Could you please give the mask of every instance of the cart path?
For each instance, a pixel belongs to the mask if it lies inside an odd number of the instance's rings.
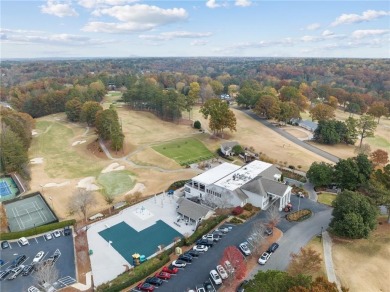
[[[333,282],[336,283],[338,290],[341,291],[341,287],[340,283],[337,278],[335,273],[332,256],[332,241],[327,231],[326,231],[322,233],[322,238],[324,254],[324,263],[325,263],[328,280],[329,282]]]

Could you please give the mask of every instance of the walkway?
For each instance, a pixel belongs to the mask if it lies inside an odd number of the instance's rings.
[[[334,269],[332,257],[332,242],[330,237],[327,231],[326,231],[322,233],[322,238],[324,254],[324,261],[329,282],[335,282],[337,286],[339,291],[341,291],[341,286],[336,276]]]
[[[86,284],[79,283],[79,282],[72,285],[70,286],[80,291],[86,291],[90,289],[91,287],[92,282],[91,280],[92,276],[92,272],[90,271],[91,272],[87,272],[85,276],[86,278]]]

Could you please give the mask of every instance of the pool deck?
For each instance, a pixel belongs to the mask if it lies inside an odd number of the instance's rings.
[[[180,221],[180,227],[174,224],[178,215],[176,211],[177,207],[177,197],[162,194],[125,209],[118,214],[108,218],[93,223],[88,226],[87,235],[89,247],[94,253],[90,256],[94,281],[94,285],[97,286],[113,279],[126,270],[126,267],[129,267],[133,264],[128,262],[103,238],[98,233],[103,230],[121,222],[125,222],[135,230],[140,231],[145,229],[156,223],[156,221],[161,220],[180,233],[187,236],[193,233],[194,225],[186,225]]]

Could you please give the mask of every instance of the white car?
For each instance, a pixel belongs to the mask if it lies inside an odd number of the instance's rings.
[[[28,240],[24,237],[21,238],[17,241],[23,246],[28,245],[29,244]]]
[[[239,247],[241,251],[242,251],[244,255],[249,256],[251,253],[250,249],[248,247],[247,242],[244,242],[240,244]]]
[[[224,233],[225,234],[229,232],[231,230],[227,227],[223,227],[225,228],[220,228],[215,230],[215,231]]]
[[[13,273],[8,279],[8,280],[12,280],[16,278],[23,270],[24,269],[24,265],[21,265],[11,270],[12,274]]]
[[[197,288],[196,292],[206,292],[206,290],[202,287],[198,288]]]
[[[222,280],[220,276],[219,275],[216,270],[211,270],[210,272],[210,276],[212,280],[213,280],[216,285],[222,284]]]
[[[59,230],[55,230],[53,233],[54,237],[58,238],[59,236],[60,238],[61,234]]]
[[[233,274],[235,270],[234,269],[229,260],[228,262],[227,259],[224,263],[224,265],[228,273]]]
[[[214,234],[205,234],[207,235],[203,235],[202,238],[203,239],[214,241],[215,239]]]
[[[228,277],[228,275],[226,271],[223,267],[222,265],[218,265],[216,268],[217,271],[222,279],[227,279]]]
[[[172,265],[175,267],[182,268],[186,267],[186,262],[185,262],[181,260],[176,260],[172,262]]]
[[[28,292],[40,292],[40,290],[34,286],[30,286],[28,289]]]
[[[41,251],[37,253],[33,260],[33,263],[36,263],[40,262],[44,255],[44,253],[45,252]]]
[[[193,250],[200,252],[204,252],[208,251],[208,247],[204,245],[197,245],[193,247]]]
[[[51,233],[48,233],[44,235],[46,239],[47,240],[51,240],[53,237]]]
[[[264,265],[267,262],[271,255],[271,253],[265,252],[264,252],[259,259],[258,262],[260,265]]]

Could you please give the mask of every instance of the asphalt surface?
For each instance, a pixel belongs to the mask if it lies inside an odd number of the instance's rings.
[[[47,241],[42,235],[34,238],[29,238],[29,245],[24,246],[20,246],[16,241],[10,242],[11,248],[1,250],[1,259],[5,261],[5,265],[1,266],[1,272],[7,269],[15,258],[21,255],[25,255],[28,257],[22,265],[29,265],[35,256],[40,251],[44,251],[45,253],[42,261],[50,257],[58,249],[61,253],[61,255],[55,263],[55,265],[59,273],[59,279],[64,279],[64,284],[67,280],[69,285],[70,284],[69,280],[76,279],[74,250],[73,239],[72,235],[68,236],[64,236],[61,230],[61,236]],[[34,271],[28,276],[23,276],[20,274],[16,279],[12,280],[7,279],[11,274],[8,275],[4,280],[0,281],[0,291],[16,291],[20,292],[25,291],[31,286],[34,286],[38,288],[37,283],[34,277]],[[66,286],[62,283],[58,282],[52,285],[58,289]]]
[[[275,126],[269,122],[265,119],[261,118],[254,113],[250,110],[243,110],[241,109],[244,113],[271,129],[292,142],[326,159],[327,159],[332,162],[337,163],[339,160],[339,158],[327,152],[315,147],[300,140],[292,135],[281,129]]]
[[[272,269],[283,270],[287,267],[289,260],[289,256],[291,252],[296,252],[309,241],[312,237],[321,232],[321,227],[325,230],[329,223],[331,216],[331,208],[308,199],[292,196],[291,200],[294,210],[299,209],[308,208],[312,210],[314,214],[310,219],[299,223],[295,222],[289,222],[283,217],[277,228],[283,231],[284,235],[279,241],[280,247],[262,269]],[[193,260],[192,264],[188,265],[184,269],[180,269],[178,274],[158,288],[158,292],[183,292],[201,285],[208,279],[210,270],[215,269],[222,257],[225,248],[232,245],[237,246],[242,242],[245,242],[251,231],[253,222],[259,219],[266,221],[266,212],[261,212],[250,220],[243,224],[234,226],[231,231],[227,234],[208,251]],[[287,215],[283,211],[282,216]],[[258,269],[252,273],[255,273]]]

